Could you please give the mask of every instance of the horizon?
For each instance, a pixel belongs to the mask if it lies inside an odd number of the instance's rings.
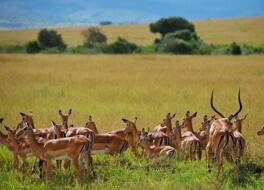
[[[209,0],[201,0],[190,3],[183,0],[146,0],[140,1],[136,0],[132,1],[126,1],[114,0],[110,2],[103,0],[94,1],[80,0],[73,1],[69,0],[47,0],[44,2],[40,0],[31,1],[23,0],[0,0],[1,4],[0,9],[0,29],[18,29],[39,28],[48,27],[46,28],[59,27],[84,26],[96,24],[105,21],[109,21],[114,24],[140,24],[153,22],[161,18],[175,16],[180,16],[192,21],[203,20],[228,19],[264,16],[264,1],[260,0],[245,0],[242,2],[238,0],[229,1],[225,0],[217,0],[213,2]]]

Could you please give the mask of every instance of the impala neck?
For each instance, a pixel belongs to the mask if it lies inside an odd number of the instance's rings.
[[[192,120],[190,119],[186,119],[186,125],[187,131],[189,131],[193,133],[194,133],[192,124]]]
[[[38,143],[34,135],[33,131],[32,131],[26,135],[25,136],[27,139],[29,145],[33,152],[34,151],[37,155],[41,154],[42,150],[43,147]]]
[[[7,135],[3,134],[0,130],[0,143],[2,144],[6,144],[7,142],[6,143],[7,137]]]
[[[181,140],[182,138],[181,129],[180,125],[179,127],[176,127],[175,130],[175,134],[177,139]]]
[[[170,133],[172,131],[172,127],[171,120],[169,119],[167,119],[164,124],[165,124],[165,127],[166,125],[168,130],[165,132]]]
[[[66,129],[64,130],[67,131],[68,131],[68,126],[67,121],[66,123],[62,123],[62,128]]]

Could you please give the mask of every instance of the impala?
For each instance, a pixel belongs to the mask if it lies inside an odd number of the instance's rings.
[[[143,129],[140,137],[139,144],[144,150],[144,151],[149,159],[153,159],[161,156],[165,156],[169,158],[171,158],[175,157],[176,153],[176,149],[170,146],[157,146],[159,147],[153,146],[153,145],[150,141],[148,134],[147,134]]]
[[[79,160],[86,159],[89,168],[90,163],[91,151],[93,143],[90,139],[82,135],[78,135],[73,137],[64,138],[48,140],[43,143],[39,143],[36,139],[33,132],[32,128],[25,124],[24,128],[17,131],[16,135],[18,139],[25,136],[32,151],[35,155],[46,162],[46,166],[45,168],[48,179],[51,179],[52,165],[52,160],[57,160],[70,159],[73,163],[76,170],[76,173],[79,178],[81,177],[81,173],[80,164]]]
[[[18,142],[15,138],[14,133],[12,130],[5,126],[6,132],[7,130],[7,135],[3,134],[0,130],[0,144],[3,144],[13,155],[12,167],[15,169],[19,169],[19,157],[20,157],[22,161],[22,165],[21,167],[23,170],[27,166],[26,157],[30,155],[31,155],[31,151],[26,143],[22,142]],[[0,125],[3,121],[3,120],[1,117],[0,121]]]
[[[264,127],[259,131],[257,133],[258,136],[264,135]]]
[[[188,137],[190,137],[190,139],[193,143],[195,151],[194,153],[196,153],[191,157],[198,158],[200,161],[202,153],[201,147],[201,144],[199,138],[197,138],[196,134],[193,129],[192,120],[194,118],[197,116],[197,112],[190,114],[190,111],[187,111],[185,115],[185,117],[183,123],[183,128],[186,128],[187,131],[182,134],[182,136],[183,138]]]
[[[122,139],[127,141],[132,152],[136,154],[136,147],[139,139],[138,135],[138,131],[136,127],[137,116],[136,118],[135,116],[134,122],[123,118],[122,120],[126,125],[126,127],[124,129],[108,132],[108,134],[114,134],[118,136]]]
[[[193,160],[194,156],[195,155],[197,150],[196,147],[197,142],[198,144],[197,138],[191,135],[192,136],[182,136],[181,128],[185,125],[184,124],[180,125],[179,121],[177,120],[174,129],[173,127],[172,136],[172,145],[177,149],[181,151],[182,151],[186,158],[186,162],[189,158],[189,160]]]
[[[61,110],[58,111],[60,112],[58,112],[61,119],[62,125],[62,127],[63,131],[67,132],[68,130],[68,121],[69,117],[71,114],[72,113],[72,109],[69,109],[68,114],[63,114]]]
[[[245,139],[242,134],[242,124],[245,119],[246,119],[247,115],[246,114],[243,118],[239,118],[238,114],[235,118],[234,127],[233,136],[234,134],[235,144],[235,150],[238,161],[240,162],[240,161],[244,154],[246,143]]]
[[[212,157],[216,158],[217,162],[218,169],[217,174],[217,179],[220,173],[220,172],[223,168],[223,155],[228,154],[232,160],[236,165],[236,169],[238,172],[238,168],[237,166],[238,162],[235,152],[235,140],[233,134],[232,124],[231,120],[237,116],[241,111],[242,109],[242,105],[240,97],[240,91],[239,89],[238,95],[239,107],[238,111],[234,114],[232,114],[228,117],[226,117],[214,107],[213,102],[213,92],[212,90],[211,99],[211,108],[221,117],[220,119],[216,119],[212,122],[209,133],[209,140],[206,149],[207,158],[208,166],[208,171],[211,172],[211,164],[210,164]]]

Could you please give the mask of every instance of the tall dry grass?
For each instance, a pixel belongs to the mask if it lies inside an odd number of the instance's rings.
[[[215,103],[218,109],[227,115],[233,113],[238,109],[237,92],[240,86],[243,105],[243,114],[249,113],[248,118],[245,122],[243,129],[248,145],[249,152],[254,156],[259,156],[263,158],[263,138],[256,136],[256,132],[264,123],[263,115],[264,115],[263,103],[264,65],[264,56],[186,56],[152,55],[62,55],[15,55],[1,54],[0,59],[0,116],[5,118],[10,127],[14,127],[20,120],[19,112],[33,112],[36,127],[49,127],[51,119],[59,122],[58,109],[65,111],[72,107],[73,113],[69,122],[82,126],[86,121],[89,114],[93,115],[100,131],[107,131],[124,127],[121,121],[122,116],[131,120],[135,115],[139,118],[137,127],[153,127],[161,122],[164,115],[168,112],[176,112],[176,118],[181,120],[187,110],[198,112],[198,116],[194,121],[195,128],[199,127],[204,114],[214,114],[211,110],[209,104],[211,90],[215,89]]]

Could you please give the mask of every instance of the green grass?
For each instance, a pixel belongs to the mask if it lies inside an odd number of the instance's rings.
[[[250,113],[244,124],[243,130],[247,143],[247,155],[244,162],[244,172],[239,183],[235,177],[232,166],[225,163],[225,172],[219,180],[215,182],[215,171],[211,174],[207,173],[205,161],[189,163],[175,160],[156,163],[140,158],[135,158],[126,153],[124,157],[112,158],[103,155],[95,157],[95,165],[97,173],[97,179],[91,180],[89,177],[79,184],[73,179],[73,172],[54,175],[53,182],[47,184],[40,181],[37,175],[24,174],[11,171],[11,157],[8,151],[0,147],[0,189],[121,189],[125,188],[134,189],[263,189],[263,175],[255,177],[253,163],[263,167],[263,138],[256,135],[256,131],[263,125],[264,110],[261,108],[264,101],[263,91],[264,75],[264,56],[180,56],[158,55],[32,55],[0,54],[0,116],[5,118],[5,124],[12,128],[21,120],[18,113],[32,111],[36,127],[49,127],[51,119],[59,123],[58,109],[62,109],[65,113],[69,108],[73,109],[69,124],[83,125],[88,120],[88,115],[92,114],[100,132],[123,128],[122,117],[130,119],[138,115],[138,128],[153,127],[161,122],[164,115],[168,112],[176,112],[176,118],[182,120],[186,110],[197,111],[198,115],[194,122],[195,129],[199,128],[204,114],[213,114],[209,105],[211,89],[215,89],[215,105],[226,114],[234,112],[238,107],[236,97],[238,88],[241,87],[241,95],[244,107],[243,114]]]

